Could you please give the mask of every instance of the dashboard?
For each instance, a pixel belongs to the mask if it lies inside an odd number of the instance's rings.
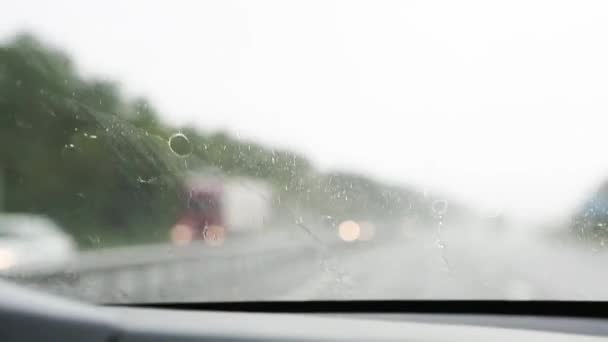
[[[349,340],[372,341],[531,341],[608,341],[608,321],[599,318],[563,317],[529,317],[502,315],[416,314],[399,313],[375,314],[334,313],[328,314],[238,312],[187,310],[135,307],[99,306],[75,302],[0,282],[0,341],[105,341],[109,342],[128,341],[326,341]]]

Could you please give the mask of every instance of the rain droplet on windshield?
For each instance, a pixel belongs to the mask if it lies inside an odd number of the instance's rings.
[[[188,157],[192,152],[192,148],[189,139],[182,133],[175,133],[169,138],[168,143],[171,150],[174,154],[180,157]]]
[[[302,216],[298,216],[295,221],[296,224],[303,224],[304,222],[304,220]]]
[[[89,235],[88,238],[89,242],[92,244],[96,245],[100,244],[101,240],[99,236],[93,235]]]
[[[444,215],[447,211],[448,207],[448,202],[445,200],[435,200],[432,204],[432,210],[436,215],[440,216]]]

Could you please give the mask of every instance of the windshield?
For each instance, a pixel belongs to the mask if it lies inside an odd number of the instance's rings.
[[[205,1],[180,2],[59,0],[48,2],[21,1],[4,4],[0,16],[0,274],[3,279],[64,296],[95,302],[225,301],[323,299],[493,299],[608,300],[608,156],[605,147],[608,106],[608,4],[602,1],[401,1]]]

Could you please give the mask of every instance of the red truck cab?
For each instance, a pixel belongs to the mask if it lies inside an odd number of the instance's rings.
[[[172,229],[171,236],[174,243],[181,244],[186,244],[196,240],[201,240],[213,243],[220,243],[224,241],[226,224],[223,215],[223,190],[222,183],[218,181],[214,181],[191,179],[186,185],[184,191],[184,207],[177,219],[176,225]]]

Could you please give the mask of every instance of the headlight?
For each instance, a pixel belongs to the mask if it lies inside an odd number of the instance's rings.
[[[14,266],[15,265],[17,261],[16,254],[12,250],[8,248],[4,248],[0,247],[0,271],[7,270]]]

